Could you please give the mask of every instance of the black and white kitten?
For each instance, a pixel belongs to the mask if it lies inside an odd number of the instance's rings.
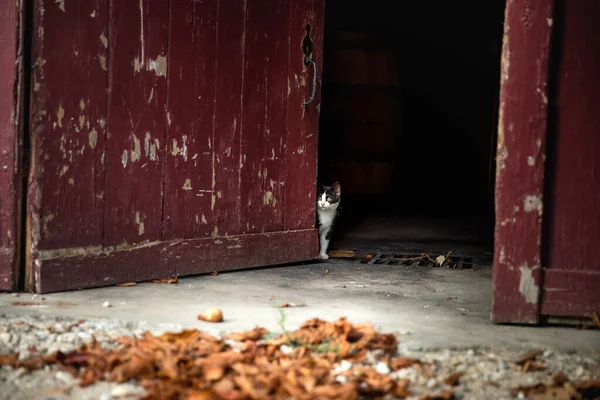
[[[317,212],[319,229],[320,247],[319,259],[328,259],[327,251],[331,237],[331,234],[334,221],[336,217],[341,198],[341,185],[337,182],[330,186],[321,186],[317,194]]]

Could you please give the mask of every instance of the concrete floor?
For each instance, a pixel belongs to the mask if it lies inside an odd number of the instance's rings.
[[[81,318],[112,318],[129,321],[143,321],[153,325],[172,324],[173,328],[196,327],[214,334],[251,329],[257,324],[278,332],[279,315],[274,306],[277,302],[291,302],[305,307],[286,308],[286,327],[291,330],[306,320],[315,317],[331,320],[344,316],[354,323],[371,322],[383,332],[399,332],[402,345],[413,351],[437,348],[506,347],[553,349],[559,351],[600,352],[600,331],[560,327],[528,327],[492,325],[489,320],[491,297],[491,268],[459,269],[408,267],[401,265],[370,265],[348,260],[328,260],[328,262],[241,271],[181,279],[178,285],[144,283],[131,287],[112,287],[46,295],[41,306],[11,306],[12,301],[29,301],[32,294],[21,294],[17,299],[10,294],[0,294],[0,313],[10,315],[71,316]],[[215,324],[198,321],[195,316],[211,306],[222,308],[226,322]],[[101,304],[108,300],[112,305],[108,309]]]

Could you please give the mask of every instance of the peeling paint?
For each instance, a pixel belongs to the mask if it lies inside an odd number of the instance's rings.
[[[60,9],[64,12],[66,11],[65,6],[65,0],[55,0],[55,3],[58,4]]]
[[[141,144],[139,139],[134,135],[133,136],[134,144],[133,142],[134,147],[131,151],[131,161],[134,162],[140,159],[141,155]]]
[[[267,191],[264,193],[263,200],[263,204],[266,205],[270,205],[275,206],[276,202],[276,200],[272,191]]]
[[[134,60],[134,70],[137,74],[138,73],[141,71],[141,66],[140,61],[138,57],[137,56]]]
[[[79,128],[82,129],[83,129],[83,128],[85,124],[85,117],[84,115],[80,115],[79,118]]]
[[[63,166],[59,174],[59,178],[60,177],[64,176],[69,169],[69,166],[65,166],[67,165]]]
[[[81,111],[84,111],[85,107],[85,102],[83,98],[80,101],[79,106]]]
[[[44,237],[48,237],[49,235],[49,224],[54,218],[55,217],[54,214],[47,214],[49,215],[44,215],[42,219],[42,230]]]
[[[74,180],[73,178],[69,178],[68,180],[68,184],[73,185],[74,185]]]
[[[154,71],[156,75],[157,76],[161,77],[161,76],[165,77],[167,74],[167,60],[165,56],[160,55],[155,59],[157,60],[150,60],[149,64],[148,65],[148,70]]]
[[[63,124],[62,126],[63,119],[65,115],[65,111],[61,103],[59,106],[58,110],[56,114],[58,126],[62,128]]]
[[[527,164],[530,166],[535,166],[535,161],[534,157],[530,156],[528,156],[527,160]]]
[[[90,148],[94,149],[96,147],[97,143],[97,132],[94,127],[89,133],[88,136],[88,140]]]
[[[188,154],[188,150],[187,145],[188,137],[185,135],[183,135],[182,138],[182,143],[181,154],[185,162],[186,160],[187,162]]]
[[[498,259],[501,264],[504,264],[506,261],[506,256],[505,249],[506,248],[502,247],[499,252],[499,259]]]
[[[171,126],[171,116],[170,112],[167,112],[167,116],[166,114],[168,126]]]
[[[122,155],[122,164],[124,168],[126,167],[128,160],[128,153],[125,149]]]
[[[553,23],[553,19],[551,18],[547,18],[546,20],[548,27],[552,27]]]
[[[155,160],[157,159],[157,154],[156,150],[159,149],[160,149],[158,139],[155,139],[153,144],[150,145],[150,159],[154,161]]]
[[[528,213],[530,212],[537,211],[540,217],[541,215],[542,217],[543,209],[543,205],[542,201],[540,197],[536,195],[526,195],[524,201],[524,211]]]
[[[199,217],[196,213],[195,218],[195,220],[198,225],[200,222]]]
[[[173,156],[177,156],[179,154],[180,150],[177,143],[177,140],[174,138],[172,142],[172,149],[171,153]]]
[[[106,63],[106,57],[103,55],[99,54],[98,56],[100,64],[102,69],[106,71],[107,70]]]
[[[144,146],[145,156],[148,157],[149,157],[150,153],[150,146],[151,136],[149,132],[146,132],[145,138],[144,141]]]
[[[221,199],[222,195],[221,191],[217,191],[217,196],[220,200]]]
[[[104,30],[100,36],[100,39],[104,47],[107,48],[108,46],[108,40],[106,36],[105,35]]]
[[[207,220],[204,214],[202,214],[201,219],[201,220],[203,224],[207,224]]]
[[[182,188],[183,189],[187,191],[192,190],[191,180],[190,179],[186,179]]]
[[[216,201],[216,196],[213,192],[211,195],[211,210],[214,210],[214,208]]]
[[[136,212],[135,221],[138,226],[138,235],[140,235],[140,236],[144,234],[144,222],[140,220],[140,213],[138,212]]]
[[[215,237],[218,236],[218,228],[216,225],[211,233],[211,236]]]
[[[97,14],[95,9],[90,15],[91,18],[95,18]]]
[[[526,302],[532,304],[537,303],[539,294],[539,288],[537,284],[533,275],[533,271],[539,267],[529,268],[525,262],[524,264],[519,267],[520,275],[519,287],[519,291],[524,297]]]
[[[297,154],[302,154],[304,152],[304,148],[305,147],[301,146],[297,149],[296,153],[297,151]]]

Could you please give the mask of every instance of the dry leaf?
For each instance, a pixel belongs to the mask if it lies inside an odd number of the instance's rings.
[[[421,396],[419,400],[451,400],[455,399],[454,393],[450,390],[446,390],[438,394]]]
[[[267,333],[267,329],[260,327],[255,327],[253,330],[225,335],[225,339],[226,338],[242,342],[248,340],[257,341],[263,338]]]
[[[177,284],[179,281],[178,277],[167,277],[163,278],[155,279],[151,280],[152,283],[162,283],[173,284]]]
[[[600,317],[598,312],[593,312],[592,315],[593,320],[595,324],[599,329],[600,327]]]
[[[323,272],[323,274],[327,275],[329,273],[328,269],[325,269]]]
[[[197,319],[207,322],[222,322],[223,320],[223,315],[222,311],[218,308],[207,308],[202,314],[198,315]]]
[[[135,282],[129,282],[125,283],[117,284],[116,286],[128,287],[131,286],[135,286],[138,284]]]
[[[457,372],[452,374],[445,379],[445,383],[450,386],[456,386],[459,384],[460,380],[460,378],[465,374],[461,372]]]
[[[352,250],[331,250],[328,254],[329,258],[355,258],[356,256],[355,252]]]
[[[445,301],[448,301],[457,299],[457,297],[455,296],[450,296],[446,298]]]
[[[307,305],[302,304],[298,304],[286,302],[279,304],[279,308],[283,308],[298,307],[304,307]]]
[[[435,263],[440,266],[443,265],[446,260],[446,257],[444,255],[440,255],[435,259]]]
[[[42,302],[26,301],[14,301],[10,303],[12,304],[10,305],[17,306],[35,306],[44,305],[46,304]]]
[[[214,271],[209,274],[213,276],[218,276],[219,272],[218,274],[218,271]]]

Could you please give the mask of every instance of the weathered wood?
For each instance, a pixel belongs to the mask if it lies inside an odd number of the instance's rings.
[[[214,148],[217,163],[214,172],[216,198],[213,213],[213,228],[215,233],[226,235],[233,235],[241,233],[241,201],[240,197],[241,167],[240,141],[242,133],[242,72],[244,53],[245,23],[245,0],[235,0],[219,7],[219,23],[217,29],[216,63],[218,67],[215,91],[216,92],[214,116]]]
[[[591,317],[592,313],[600,311],[600,270],[592,271],[563,270],[551,268],[544,271],[544,281],[542,293],[541,314],[549,316]],[[597,266],[597,263],[589,265],[590,266]]]
[[[18,86],[19,78],[18,74],[20,62],[18,57],[19,33],[19,16],[17,5],[13,2],[1,2],[0,7],[0,290],[10,290],[14,288],[16,277],[15,261],[17,257],[17,242],[18,238],[17,221],[19,217],[17,204],[20,193],[19,170],[18,164],[20,147],[16,117],[20,116],[18,108],[19,92]]]
[[[89,287],[105,286],[132,281],[141,281],[175,275],[179,276],[237,269],[259,266],[281,264],[314,258],[318,252],[317,235],[314,229],[224,237],[166,241],[156,242],[130,249],[84,256],[75,256],[41,260],[41,284],[38,288],[38,292],[45,293]]]
[[[506,8],[501,74],[500,110],[498,134],[496,180],[496,220],[493,285],[492,321],[500,323],[538,323],[539,315],[541,273],[541,244],[544,179],[544,167],[547,124],[548,73],[553,7],[553,0],[508,0]]]
[[[291,5],[289,35],[289,47],[288,103],[287,118],[286,173],[284,229],[301,229],[313,226],[315,222],[318,130],[321,95],[321,75],[323,60],[324,0],[292,0]],[[314,70],[312,66],[305,66],[301,44],[306,34],[305,25],[310,25],[311,38],[313,42],[313,59],[317,65],[317,92],[314,100],[306,106],[302,104],[311,97]]]
[[[102,163],[103,159],[106,118],[106,107],[107,5],[106,0],[86,1],[81,0],[65,3],[48,0],[37,0],[34,4],[35,23],[33,47],[33,59],[34,65],[31,95],[32,100],[31,151],[33,180],[30,184],[30,190],[37,191],[32,204],[37,219],[32,229],[36,237],[32,244],[38,248],[50,248],[68,243],[72,246],[82,246],[102,243],[104,169]],[[70,26],[69,34],[65,34],[65,26]]]
[[[161,0],[125,1],[112,0],[110,6],[110,29],[108,65],[109,73],[108,132],[106,143],[105,222],[104,245],[130,244],[160,239],[162,230],[162,199],[166,120],[165,110],[167,89],[166,84],[167,66],[168,19],[169,3]]]
[[[168,103],[166,168],[164,202],[164,239],[206,237],[212,230],[212,211],[216,197],[214,176],[218,155],[214,146],[215,134],[213,117],[215,105],[217,22],[219,7],[219,0],[199,2],[192,0],[170,1],[169,48]]]
[[[590,316],[591,312],[600,311],[600,178],[600,115],[598,108],[600,101],[600,30],[598,24],[600,17],[600,2],[564,1],[557,13],[560,17],[557,26],[558,31],[552,48],[557,48],[557,65],[554,133],[548,152],[549,169],[547,173],[549,181],[547,197],[544,206],[547,223],[544,235],[547,240],[545,261],[544,290],[542,301],[542,314],[556,316]]]
[[[242,216],[241,227],[243,232],[265,232],[281,230],[283,226],[284,160],[283,153],[284,141],[286,137],[286,117],[288,82],[287,78],[289,57],[288,51],[289,11],[289,2],[282,0],[271,0],[267,8],[262,0],[247,0],[246,6],[244,70],[241,151],[241,202]]]

